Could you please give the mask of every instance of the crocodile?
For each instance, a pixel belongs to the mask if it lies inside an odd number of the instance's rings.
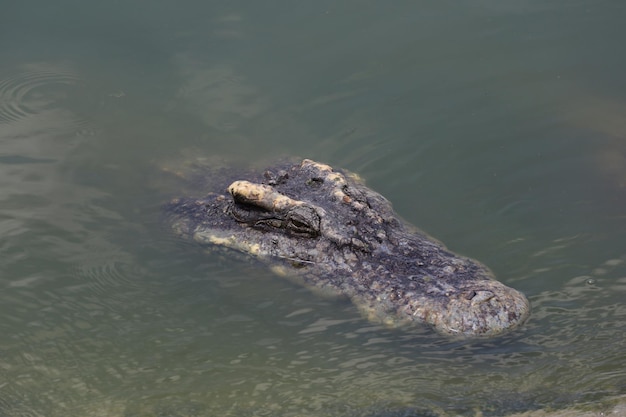
[[[497,281],[489,269],[478,261],[455,254],[440,242],[399,218],[388,200],[365,185],[358,175],[304,158],[301,163],[277,165],[261,173],[250,173],[238,178],[224,189],[199,197],[177,197],[165,203],[165,212],[174,232],[179,236],[206,245],[216,245],[245,253],[257,258],[278,274],[288,276],[316,292],[348,297],[370,321],[393,327],[403,327],[427,324],[442,334],[459,338],[493,337],[509,332],[523,324],[530,314],[530,303],[522,293]]]

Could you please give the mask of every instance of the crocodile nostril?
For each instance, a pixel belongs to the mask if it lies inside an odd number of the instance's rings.
[[[485,302],[495,297],[495,296],[494,292],[487,290],[480,290],[476,291],[472,290],[468,295],[467,299],[472,301],[472,303],[480,303]]]

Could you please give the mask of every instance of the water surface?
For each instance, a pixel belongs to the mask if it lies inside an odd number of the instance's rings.
[[[19,2],[3,8],[0,40],[0,316],[0,416],[258,416],[501,415],[547,408],[576,407],[602,412],[626,392],[625,320],[626,270],[626,90],[622,41],[626,36],[626,6],[617,1],[494,2],[312,2],[65,2]],[[179,188],[178,167],[201,156],[215,166],[261,167],[283,157],[307,157],[356,172],[391,201],[401,216],[457,250],[490,266],[501,281],[526,293],[534,307],[531,319],[520,331],[492,341],[451,341],[424,329],[404,333],[368,324],[349,303],[321,299],[253,264],[221,254],[207,255],[193,245],[177,241],[161,222],[160,203],[182,192],[206,192]]]

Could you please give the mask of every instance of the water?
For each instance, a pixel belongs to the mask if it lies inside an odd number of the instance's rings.
[[[617,1],[494,2],[311,2],[35,2],[4,4],[0,30],[0,317],[0,416],[258,416],[499,415],[548,408],[607,409],[626,394],[625,320],[626,266],[626,89],[622,41],[626,36],[626,6]],[[308,157],[360,173],[368,184],[391,200],[399,214],[460,252],[487,263],[502,281],[528,294],[534,313],[524,329],[498,340],[474,342],[449,341],[423,328],[411,333],[388,330],[365,323],[350,304],[320,298],[251,264],[219,255],[208,256],[172,237],[159,219],[159,203],[180,191],[169,173],[198,155],[223,164],[263,166],[285,156]]]

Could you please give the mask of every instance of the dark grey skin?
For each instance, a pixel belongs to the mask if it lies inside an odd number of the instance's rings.
[[[491,337],[506,333],[520,326],[530,316],[529,302],[523,294],[495,280],[489,270],[479,262],[452,253],[444,245],[399,219],[386,199],[365,186],[356,175],[342,171],[335,171],[329,166],[306,159],[299,164],[281,167],[257,176],[251,175],[245,180],[233,182],[224,192],[211,193],[202,198],[177,198],[165,206],[174,231],[180,236],[203,244],[224,246],[256,257],[280,274],[292,277],[307,287],[324,293],[348,297],[369,320],[395,327],[427,323],[441,334],[464,337]]]

